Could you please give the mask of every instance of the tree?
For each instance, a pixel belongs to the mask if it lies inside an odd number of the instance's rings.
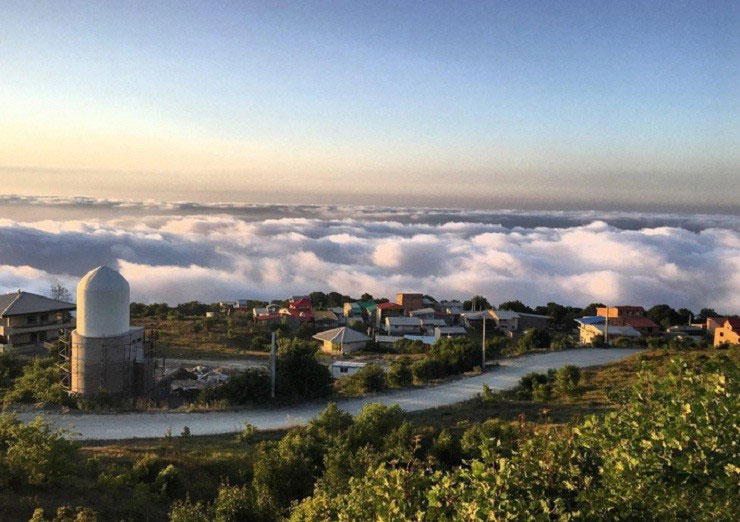
[[[605,307],[606,306],[602,303],[592,303],[583,308],[582,311],[583,316],[595,316],[596,314],[597,308]]]
[[[708,308],[702,308],[699,313],[694,320],[697,322],[706,322],[707,319],[711,317],[716,317],[721,316],[714,309]]]
[[[280,339],[276,367],[276,392],[279,397],[288,400],[307,400],[329,396],[332,391],[333,380],[329,369],[315,358],[317,347],[314,343],[297,339]]]
[[[389,371],[387,375],[388,382],[391,386],[400,387],[409,387],[413,382],[413,372],[412,372],[410,359],[404,357],[397,361],[393,362],[390,367]]]
[[[360,298],[362,302],[363,301],[368,302],[373,301],[373,299],[374,299],[372,295],[368,293],[363,293]]]
[[[682,317],[673,308],[666,304],[660,304],[652,307],[646,312],[646,316],[662,327],[662,329],[666,329],[671,326],[681,324],[682,322]]]
[[[549,348],[551,340],[550,334],[545,330],[534,328],[532,328],[525,333],[519,341],[517,346],[519,351],[522,352],[530,351],[538,349]]]
[[[464,301],[463,306],[464,310],[469,311],[475,311],[484,310],[492,308],[489,302],[484,296],[476,295],[468,301]]]
[[[526,313],[534,313],[534,310],[520,301],[521,300],[516,300],[512,301],[509,301],[499,304],[499,310],[506,310],[515,312]]]
[[[57,300],[68,302],[72,302],[72,296],[68,289],[60,284],[55,285],[51,285],[50,292],[51,298]]]
[[[328,300],[328,296],[324,292],[318,291],[314,291],[309,294],[312,304],[313,308],[323,308],[327,306]]]

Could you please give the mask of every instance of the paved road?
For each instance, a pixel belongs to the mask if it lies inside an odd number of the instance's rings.
[[[176,413],[162,412],[140,413],[84,414],[44,414],[56,426],[75,431],[82,439],[105,440],[160,437],[170,428],[173,435],[179,435],[185,426],[189,427],[191,434],[198,435],[232,433],[240,431],[246,421],[261,430],[286,428],[304,424],[321,412],[327,403],[323,402],[282,408],[262,409],[248,409],[201,413]],[[463,378],[434,387],[399,391],[370,397],[336,401],[340,408],[353,414],[358,413],[363,406],[369,403],[397,404],[407,411],[415,411],[453,404],[472,398],[479,393],[484,383],[497,390],[513,388],[524,374],[534,371],[544,372],[549,369],[571,364],[583,367],[600,365],[621,359],[639,351],[635,349],[577,349],[528,356],[506,361],[503,365],[478,376]],[[18,415],[21,420],[27,421],[35,416],[31,412]]]

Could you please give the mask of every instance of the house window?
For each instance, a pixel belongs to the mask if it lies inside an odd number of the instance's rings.
[[[48,314],[44,314],[40,316],[40,317],[41,322],[45,322],[48,321],[49,317],[49,315]]]
[[[348,368],[344,367],[341,367],[340,369],[340,373],[348,373]]]

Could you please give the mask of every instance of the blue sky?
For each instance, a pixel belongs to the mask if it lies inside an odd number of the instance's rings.
[[[740,195],[738,111],[738,3],[728,2],[367,2],[3,2],[0,23],[0,174],[7,192],[59,194],[130,195],[151,190],[156,196],[315,201],[394,202],[400,192],[439,204],[531,201],[546,206],[593,203],[632,206],[683,204],[731,209]]]

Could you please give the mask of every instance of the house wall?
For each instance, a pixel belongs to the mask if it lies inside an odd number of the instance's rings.
[[[546,329],[548,326],[548,318],[540,318],[530,317],[522,315],[518,319],[518,330],[524,331],[531,328]]]
[[[740,344],[740,332],[736,332],[729,328],[723,327],[717,327],[714,332],[714,341],[713,345],[716,347],[724,343],[736,344]]]

